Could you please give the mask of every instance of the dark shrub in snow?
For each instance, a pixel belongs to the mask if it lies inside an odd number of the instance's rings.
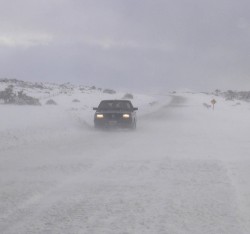
[[[24,91],[20,91],[20,93],[19,91],[17,97],[15,97],[15,104],[24,105],[41,105],[39,101],[39,99],[35,98],[29,96],[24,93],[22,92]]]
[[[57,104],[53,99],[49,99],[46,103],[46,105],[57,105]]]
[[[114,94],[117,92],[111,89],[106,89],[102,91],[104,92],[102,93]]]
[[[133,99],[133,95],[129,93],[128,93],[124,95],[123,99]]]
[[[80,101],[81,100],[75,99],[71,102],[79,103]]]
[[[13,90],[13,86],[11,86],[7,87],[4,91],[0,91],[0,99],[4,101],[5,104],[10,104],[14,103],[15,94],[14,94]]]
[[[13,86],[10,86],[5,89],[5,90],[0,92],[0,99],[4,101],[5,104],[9,104],[24,105],[41,105],[39,101],[39,99],[35,98],[29,96],[24,93],[22,92],[24,91],[19,91],[17,95],[15,94],[13,90]]]
[[[226,100],[231,100],[229,101],[237,100],[250,101],[250,92],[248,91],[235,91],[229,90],[223,93],[220,93],[221,95],[225,97]]]
[[[218,89],[216,89],[212,94],[216,96],[221,96],[225,98],[225,100],[230,101],[240,100],[248,102],[250,102],[250,91],[236,91],[230,90],[223,92]]]

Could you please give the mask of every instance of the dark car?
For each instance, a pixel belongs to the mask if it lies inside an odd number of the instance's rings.
[[[134,107],[133,106],[130,100],[102,100],[97,108],[93,108],[93,110],[96,110],[94,117],[94,124],[96,128],[107,127],[122,127],[134,129],[136,128],[136,122],[137,120],[136,115],[136,111],[139,109]]]

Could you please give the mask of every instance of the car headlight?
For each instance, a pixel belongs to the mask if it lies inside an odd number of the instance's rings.
[[[104,118],[104,115],[102,114],[98,114],[97,113],[96,118],[100,119]]]
[[[130,118],[130,115],[128,114],[123,114],[123,118],[127,118],[125,119]]]

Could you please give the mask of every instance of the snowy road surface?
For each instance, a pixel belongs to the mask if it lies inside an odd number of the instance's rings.
[[[236,116],[227,118],[220,110],[216,111],[206,110],[196,99],[174,96],[171,103],[159,110],[139,118],[137,131],[96,131],[89,127],[84,126],[78,131],[55,138],[29,145],[14,147],[0,151],[0,233],[5,234],[51,233],[56,234],[81,234],[190,234],[245,234],[250,233],[250,188],[249,176],[250,162],[248,158],[250,150],[249,143],[246,138],[247,130],[244,124],[248,122],[244,118],[242,123],[238,123]]]

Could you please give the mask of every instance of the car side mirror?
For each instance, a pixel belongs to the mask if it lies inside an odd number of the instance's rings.
[[[136,107],[134,107],[133,110],[136,111],[139,109]]]
[[[93,107],[93,110],[97,110],[98,108],[97,107]]]

